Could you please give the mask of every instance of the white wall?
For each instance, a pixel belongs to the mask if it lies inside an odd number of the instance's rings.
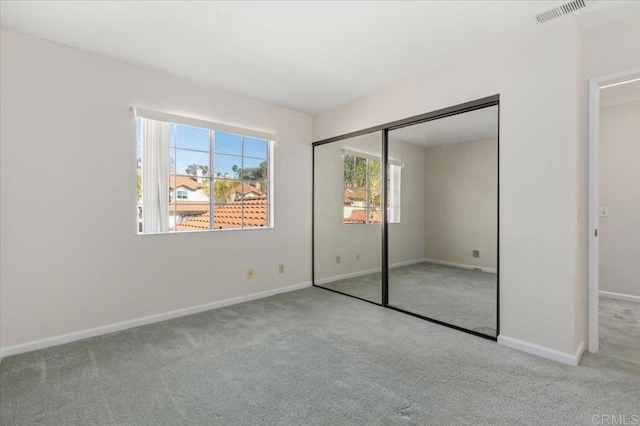
[[[0,83],[1,123],[1,253],[0,257],[1,281],[1,344],[3,348],[31,341],[310,281],[311,215],[311,129],[311,116],[191,83],[158,73],[2,29]],[[275,230],[233,231],[136,236],[136,124],[128,108],[137,106],[277,133],[281,137],[275,148]],[[199,265],[187,278],[177,266],[185,263]],[[60,190],[72,186],[83,196],[75,200]],[[255,268],[255,278],[248,281],[245,270]],[[278,263],[286,264],[286,274],[278,275]]]
[[[389,144],[389,158],[404,163],[401,173],[401,223],[391,223],[388,228],[389,250],[389,265],[400,264],[408,261],[417,260],[425,258],[423,234],[425,223],[424,211],[425,207],[424,188],[425,163],[424,158],[424,150],[413,145],[390,139]]]
[[[636,296],[640,296],[640,265],[638,261],[640,250],[640,100],[600,108],[600,205],[608,208],[608,216],[600,218],[599,236],[600,240],[600,290]]]
[[[579,33],[571,20],[559,20],[535,27],[537,32],[528,38],[506,40],[505,44],[434,72],[405,81],[378,92],[314,116],[314,141],[500,93],[501,97],[500,112],[500,254],[501,334],[572,355],[578,345],[574,343],[575,272],[577,219],[576,188],[577,99],[578,53]]]
[[[497,269],[497,213],[498,191],[497,186],[498,146],[496,138],[476,141],[436,146],[424,150],[425,166],[425,233],[424,237],[426,258],[483,268]],[[472,250],[479,250],[479,258],[473,257]]]
[[[636,16],[625,20],[613,23],[608,26],[583,32],[581,38],[579,96],[580,105],[578,119],[577,118],[580,134],[580,142],[576,149],[576,156],[579,167],[576,179],[576,194],[578,206],[583,213],[583,218],[577,234],[576,269],[576,300],[575,315],[576,327],[575,342],[588,341],[588,239],[591,232],[588,228],[588,155],[589,151],[588,132],[588,110],[589,98],[588,91],[589,79],[607,75],[640,67],[640,44],[636,41],[640,39],[640,17]]]
[[[347,149],[381,157],[381,132],[374,133],[315,147],[315,221],[314,225],[315,239],[315,280],[339,279],[343,275],[381,268],[381,224],[343,224],[344,189],[343,176],[344,162],[342,149]],[[389,159],[404,162],[401,180],[401,223],[389,225],[389,260],[391,264],[420,259],[424,259],[424,247],[422,238],[424,226],[424,219],[420,213],[423,209],[424,195],[423,183],[424,167],[423,150],[394,140],[390,147]],[[336,263],[336,255],[341,257],[340,265]],[[360,260],[356,260],[356,253],[360,253]]]

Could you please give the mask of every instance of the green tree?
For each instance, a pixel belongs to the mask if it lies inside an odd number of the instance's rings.
[[[368,206],[373,207],[381,206],[381,162],[378,160],[373,160],[355,156],[345,155],[344,160],[344,187],[353,190],[356,194],[365,191],[368,193]]]
[[[194,163],[188,166],[186,170],[185,169],[186,174],[192,175],[196,175],[197,174],[197,170],[201,168],[203,175],[207,174],[209,169],[207,165],[201,165]]]
[[[140,174],[137,174],[137,197],[138,201],[141,199],[142,195],[142,179]]]
[[[233,201],[233,197],[235,194],[235,189],[236,183],[232,181],[216,179],[214,183],[214,195],[219,198],[223,199],[228,202]]]
[[[258,167],[248,168],[241,169],[234,166],[233,171],[237,173],[239,178],[245,180],[266,181],[268,176],[268,163],[265,159]]]
[[[232,167],[233,172],[236,174],[235,178],[241,180],[257,182],[258,184],[258,188],[260,189],[264,188],[268,179],[268,162],[263,160],[258,167],[241,168],[236,165]]]

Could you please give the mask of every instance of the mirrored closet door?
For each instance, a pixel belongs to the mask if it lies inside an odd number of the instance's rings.
[[[489,97],[314,143],[313,218],[313,285],[370,302],[496,341],[499,331],[499,184],[499,95]]]
[[[493,106],[389,130],[390,197],[394,213],[389,216],[388,236],[389,248],[389,305],[434,320],[475,332],[495,337],[497,333],[498,177],[498,106]],[[402,167],[394,166],[398,162]]]
[[[382,231],[382,132],[375,132],[314,147],[314,284],[341,293],[380,304],[382,291],[381,269]]]

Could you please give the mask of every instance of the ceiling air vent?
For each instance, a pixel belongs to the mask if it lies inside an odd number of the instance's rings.
[[[563,16],[577,11],[586,7],[587,0],[575,0],[570,2],[556,7],[536,15],[536,23],[544,23],[549,21]]]

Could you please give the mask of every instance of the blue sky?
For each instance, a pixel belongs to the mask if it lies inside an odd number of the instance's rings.
[[[243,137],[239,135],[216,131],[214,142],[214,164],[216,173],[235,175],[232,169],[235,164],[240,168],[259,167],[260,163],[267,158],[267,140],[248,137]],[[175,159],[175,169],[178,174],[185,173],[187,168],[191,164],[209,165],[209,130],[206,129],[174,124],[170,125],[170,156]],[[137,156],[140,157],[140,126],[137,126]],[[244,150],[244,165],[241,155]],[[188,151],[197,150],[206,152]]]

